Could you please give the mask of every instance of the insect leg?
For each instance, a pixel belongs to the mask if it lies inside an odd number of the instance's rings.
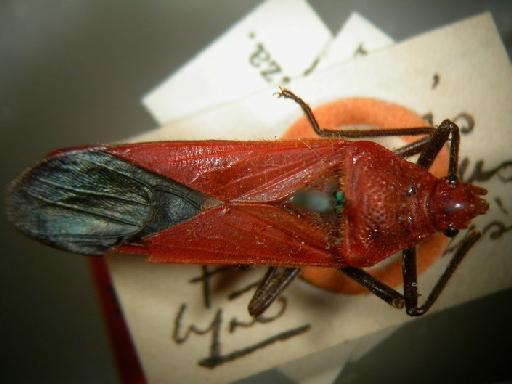
[[[403,155],[404,157],[420,152],[420,148],[424,149],[422,156],[422,163],[429,164],[426,168],[430,166],[446,141],[450,140],[450,166],[449,173],[455,175],[457,168],[459,143],[460,139],[458,126],[449,120],[444,120],[438,128],[428,127],[398,128],[359,130],[335,130],[321,129],[309,105],[298,96],[286,88],[280,88],[276,95],[280,97],[292,99],[300,106],[306,116],[314,131],[321,137],[336,137],[357,138],[372,137],[395,136],[432,135],[432,138],[421,140],[417,142],[422,144],[418,147],[414,143],[409,146],[403,147],[413,151],[411,154]]]
[[[416,250],[412,248],[404,250],[402,255],[403,263],[404,295],[400,294],[395,290],[377,280],[363,270],[351,267],[339,269],[383,300],[398,308],[402,308],[405,300],[406,312],[412,316],[418,316],[427,312],[434,303],[442,291],[460,263],[471,248],[482,235],[477,232],[470,232],[462,241],[444,272],[438,280],[424,304],[418,307]],[[419,167],[429,168],[446,142],[450,140],[449,175],[450,182],[457,183],[456,171],[457,167],[459,140],[459,128],[449,120],[445,120],[431,135],[396,150],[395,154],[405,157],[420,153],[417,163]]]
[[[481,233],[471,230],[461,242],[443,273],[440,277],[424,303],[418,307],[417,303],[418,299],[417,288],[416,257],[415,249],[404,250],[403,257],[404,294],[406,310],[407,314],[411,316],[420,316],[427,312],[435,302],[451,277],[465,256],[471,248],[481,237]]]
[[[352,138],[396,136],[429,135],[424,138],[396,150],[394,153],[402,157],[407,157],[420,153],[417,165],[426,169],[430,168],[434,160],[446,142],[450,140],[450,147],[448,177],[450,182],[454,184],[458,182],[457,174],[459,145],[460,138],[459,129],[456,124],[448,120],[444,120],[438,128],[423,127],[415,128],[393,129],[353,130],[337,130],[321,129],[309,105],[291,91],[281,88],[277,96],[292,99],[301,107],[316,134],[321,137],[339,137]],[[447,268],[436,284],[426,301],[421,307],[417,307],[417,286],[416,255],[414,247],[403,252],[403,267],[405,303],[408,315],[416,316],[425,313],[435,301],[451,276],[468,251],[482,235],[476,232],[471,232],[463,241],[450,262]],[[400,298],[400,294],[384,284],[378,281],[362,270],[351,268],[343,268],[342,271],[388,303],[393,303],[394,297]]]
[[[460,139],[459,130],[458,126],[449,120],[444,120],[432,134],[395,150],[394,153],[399,156],[404,157],[412,156],[416,154],[421,153],[420,159],[418,159],[417,165],[427,169],[431,166],[434,160],[446,142],[450,140],[449,176],[456,182],[456,175],[458,164],[458,151]]]
[[[427,312],[435,302],[445,287],[447,283],[465,256],[471,248],[482,236],[479,232],[472,231],[462,240],[454,255],[448,265],[423,304],[418,307],[417,303],[418,299],[417,286],[416,253],[414,248],[408,249],[403,252],[404,295],[378,280],[363,270],[352,267],[346,267],[338,269],[367,289],[378,297],[394,307],[401,310],[405,305],[407,314],[411,316],[420,316]]]
[[[403,309],[405,302],[404,296],[397,291],[373,277],[373,276],[361,269],[352,267],[345,267],[338,270],[342,272],[370,291],[375,295],[389,304],[398,309]]]
[[[339,130],[321,129],[309,105],[298,96],[289,90],[281,87],[276,94],[279,97],[288,98],[296,102],[300,106],[316,134],[321,137],[331,137],[354,138],[374,137],[395,136],[400,136],[431,135],[437,128],[427,127],[401,128],[380,129],[358,130]]]
[[[441,275],[424,304],[418,307],[417,278],[417,273],[416,252],[414,248],[404,250],[402,256],[402,270],[404,285],[404,293],[406,309],[407,314],[414,316],[420,316],[429,310],[468,251],[481,236],[480,233],[472,231],[463,239],[443,274]],[[458,154],[460,137],[457,125],[448,120],[444,120],[427,142],[417,142],[417,148],[424,148],[417,161],[417,165],[423,168],[428,169],[446,142],[450,140],[450,150],[448,176],[450,182],[456,184],[457,180]],[[408,152],[407,147],[404,153]]]
[[[430,144],[431,136],[427,136],[427,137],[420,139],[409,144],[403,146],[393,151],[395,155],[405,158],[415,155],[424,151],[426,147]]]
[[[252,298],[248,306],[248,310],[251,316],[257,317],[263,313],[278,297],[281,293],[291,282],[298,274],[300,272],[300,268],[287,268],[269,267],[265,275]]]
[[[457,176],[458,158],[460,137],[459,133],[459,129],[457,125],[449,120],[444,120],[435,131],[432,136],[428,145],[426,145],[417,162],[417,165],[426,169],[430,168],[434,160],[446,142],[450,140],[449,166],[448,175],[450,182],[457,183]]]

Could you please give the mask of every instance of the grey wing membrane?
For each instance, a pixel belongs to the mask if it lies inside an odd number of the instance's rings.
[[[162,177],[98,149],[64,152],[43,161],[26,172],[11,184],[7,197],[8,217],[20,231],[42,242],[71,252],[92,255],[101,255],[113,247],[158,231],[195,216],[200,210],[201,205],[205,198],[202,194],[174,181]]]

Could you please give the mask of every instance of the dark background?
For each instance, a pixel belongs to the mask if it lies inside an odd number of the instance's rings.
[[[0,157],[2,190],[22,170],[54,148],[84,143],[106,143],[151,129],[156,125],[140,103],[140,97],[184,63],[255,6],[259,1],[102,1],[38,0],[4,1],[0,1],[0,126],[2,134]],[[120,382],[85,259],[47,248],[24,238],[13,229],[1,215],[1,235],[0,378],[1,382],[99,382]],[[511,379],[512,346],[512,289],[406,325],[360,361],[347,367],[338,379],[339,383],[360,383],[387,380],[490,382]],[[313,6],[332,31],[336,31],[352,10],[358,11],[396,40],[401,40],[444,24],[488,10],[492,12],[510,56],[512,49],[512,3],[505,1],[428,1],[331,1],[314,2]],[[275,372],[268,372],[249,379],[246,383],[270,380],[283,383],[289,381]]]

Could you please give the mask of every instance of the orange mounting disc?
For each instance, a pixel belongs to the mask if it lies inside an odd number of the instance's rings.
[[[400,128],[423,127],[429,125],[419,115],[399,105],[372,98],[357,97],[338,100],[315,108],[313,112],[321,128],[328,129],[341,129],[345,126],[363,125],[381,129],[392,128]],[[302,268],[301,278],[318,287],[332,292],[350,294],[358,294],[367,293],[366,289],[344,275],[333,269],[314,267]],[[417,246],[418,274],[422,273],[440,257],[448,243],[448,239],[442,233],[436,233]],[[395,258],[390,261],[386,260],[366,270],[379,280],[392,287],[397,287],[402,284],[401,259]],[[311,138],[318,137],[304,116],[294,123],[283,135],[283,139]],[[437,157],[429,171],[437,177],[442,177],[447,175],[448,153],[445,147]],[[417,137],[406,136],[401,138],[405,144],[410,143],[418,139]]]

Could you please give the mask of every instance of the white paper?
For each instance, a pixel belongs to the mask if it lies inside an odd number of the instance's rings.
[[[354,359],[356,354],[359,356],[377,345],[386,337],[394,331],[394,327],[365,336],[360,339],[356,339],[315,354],[311,354],[301,359],[283,365],[277,368],[295,383],[306,384],[328,384],[333,383],[343,369],[348,359]],[[324,54],[319,61],[315,71],[322,70],[327,67],[342,63],[358,56],[365,56],[373,51],[394,44],[393,40],[357,12],[352,12],[342,26]]]
[[[484,240],[474,247],[433,309],[435,311],[512,286],[512,260],[509,256],[510,232],[495,235],[500,228],[489,226],[496,221],[510,227],[512,204],[511,183],[505,183],[510,167],[499,168],[510,156],[512,116],[509,112],[509,103],[512,98],[512,72],[509,61],[491,18],[484,15],[434,31],[343,65],[333,67],[295,83],[293,90],[314,106],[343,97],[368,96],[400,104],[420,113],[432,112],[437,124],[445,117],[454,118],[462,112],[470,113],[477,122],[472,132],[462,136],[461,157],[470,159],[466,177],[473,172],[478,161],[484,159],[484,170],[497,169],[493,177],[481,184],[489,190],[490,212],[476,221],[477,227],[485,232]],[[338,344],[410,320],[404,313],[391,308],[372,296],[353,296],[329,294],[297,281],[286,291],[287,310],[271,322],[229,333],[229,323],[234,318],[250,321],[245,309],[251,293],[246,293],[235,300],[226,299],[230,289],[239,289],[256,278],[251,273],[241,280],[235,280],[228,290],[216,293],[211,309],[205,309],[199,294],[201,287],[188,282],[201,271],[199,266],[153,265],[136,256],[119,255],[108,259],[112,274],[137,350],[150,382],[227,382],[332,347]],[[236,102],[179,121],[133,141],[154,140],[227,138],[238,139],[278,137],[302,112],[290,101],[273,98],[270,89]],[[192,324],[204,329],[211,325],[217,311],[222,311],[221,336],[222,355],[228,354],[285,331],[306,325],[311,326],[308,330],[286,340],[272,344],[210,370],[198,366],[198,362],[211,352],[210,334],[190,336],[188,341],[178,345],[172,338],[180,305],[185,302],[188,306],[183,321],[182,333]],[[446,265],[448,258],[442,258],[420,277],[420,292],[427,292]],[[499,207],[496,198],[500,198],[503,209]]]
[[[357,12],[353,12],[343,25],[331,43],[319,62],[317,69],[322,69],[348,60],[359,56],[363,56],[378,49],[392,45],[394,43],[393,39],[380,30],[370,22]]]
[[[267,0],[243,19],[236,24],[188,63],[144,97],[143,103],[159,124],[167,123],[241,97],[269,86],[285,85],[294,77],[301,76],[312,64],[332,38],[332,34],[305,0]]]

